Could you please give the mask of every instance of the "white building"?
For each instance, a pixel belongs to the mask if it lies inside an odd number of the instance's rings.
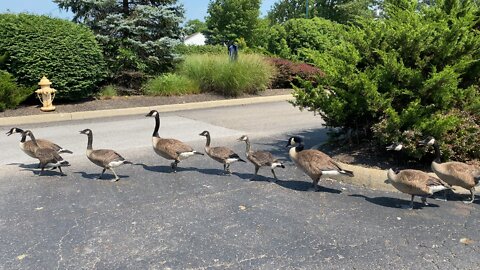
[[[183,43],[186,45],[205,45],[206,38],[202,33],[198,32],[191,35],[190,35],[185,38]]]

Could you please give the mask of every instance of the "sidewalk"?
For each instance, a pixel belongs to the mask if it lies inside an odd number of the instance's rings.
[[[257,95],[246,95],[236,98],[226,98],[222,96],[211,94],[188,95],[184,96],[158,97],[139,96],[121,97],[105,100],[92,100],[81,103],[69,104],[54,104],[57,109],[53,112],[44,112],[40,111],[39,106],[27,106],[12,110],[8,110],[0,114],[0,126],[4,126],[35,123],[76,120],[141,114],[153,109],[163,112],[172,111],[239,105],[279,101],[292,99],[291,93],[291,89],[270,89]]]

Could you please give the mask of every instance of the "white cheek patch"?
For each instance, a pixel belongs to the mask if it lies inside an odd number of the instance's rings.
[[[435,143],[435,139],[431,139],[428,143],[429,145],[433,145]]]
[[[399,144],[401,145],[397,145],[394,150],[399,151],[403,148],[403,145]]]

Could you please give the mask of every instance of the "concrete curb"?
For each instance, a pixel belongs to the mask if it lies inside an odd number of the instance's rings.
[[[128,108],[105,110],[88,111],[65,113],[47,113],[35,115],[12,117],[8,117],[0,118],[0,126],[8,126],[52,122],[89,119],[109,117],[120,116],[125,116],[141,114],[145,114],[154,109],[160,112],[167,112],[187,110],[211,108],[220,107],[242,105],[262,103],[285,101],[292,99],[292,95],[288,94],[289,95],[279,95],[259,97],[222,100],[176,104],[153,106]]]
[[[344,169],[353,171],[355,176],[353,177],[341,176],[337,176],[336,179],[343,182],[375,190],[379,190],[393,192],[400,192],[389,184],[385,184],[384,182],[387,178],[387,170],[383,170],[379,169],[369,168],[342,163],[337,161],[342,168]],[[453,191],[458,194],[470,194],[468,190],[455,186]],[[431,175],[436,177],[435,173],[428,173]]]

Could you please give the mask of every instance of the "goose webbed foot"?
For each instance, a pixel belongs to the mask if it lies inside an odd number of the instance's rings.
[[[427,198],[426,197],[422,197],[421,199],[423,204],[426,206],[430,205],[427,203]]]
[[[100,175],[94,179],[102,179],[103,175],[106,170],[107,169],[103,169]]]
[[[172,172],[174,173],[178,172],[177,171],[178,162],[176,161],[171,163]]]

